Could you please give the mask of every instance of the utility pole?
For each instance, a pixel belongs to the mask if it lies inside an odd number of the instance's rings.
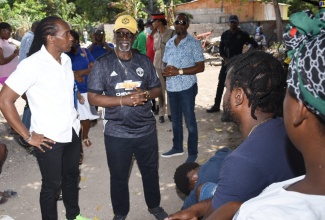
[[[148,8],[150,12],[151,11],[152,13],[153,9],[153,0],[149,0]]]
[[[283,40],[283,35],[282,30],[283,32],[282,19],[280,9],[278,3],[278,1],[276,0],[272,0],[274,8],[276,19],[276,24],[277,34],[278,42],[282,42]]]

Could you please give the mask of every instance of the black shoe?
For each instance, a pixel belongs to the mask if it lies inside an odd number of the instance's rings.
[[[210,113],[219,112],[220,110],[220,108],[214,105],[211,107],[212,108],[206,110],[206,112]]]
[[[197,155],[188,155],[188,157],[186,161],[184,162],[186,163],[191,162],[195,162],[197,158]]]
[[[154,215],[157,220],[163,220],[168,217],[168,215],[164,210],[164,209],[160,207],[155,207],[157,208],[148,209],[149,212]]]
[[[166,122],[165,121],[164,116],[160,116],[159,118],[159,122],[162,123]]]
[[[171,115],[168,115],[168,118],[170,122],[172,122],[172,118]]]
[[[113,219],[114,220],[125,220],[126,218],[126,216],[119,215],[115,215]]]

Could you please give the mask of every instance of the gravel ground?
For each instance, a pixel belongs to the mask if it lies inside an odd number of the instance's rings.
[[[41,177],[35,157],[27,153],[24,148],[20,146],[16,140],[16,136],[8,134],[8,125],[5,121],[2,114],[0,112],[0,141],[6,144],[9,150],[9,154],[0,177],[0,190],[9,189],[13,189],[18,192],[18,196],[10,199],[4,204],[0,206],[0,215],[8,215],[16,220],[37,220],[41,219],[39,202],[39,194],[41,183]],[[104,129],[100,120],[97,125],[90,129],[90,138],[93,143],[93,147],[88,149],[84,148],[84,163],[81,165],[80,200],[81,213],[85,216],[96,220],[113,219],[113,214],[109,189],[110,188],[108,167],[107,167],[102,130]],[[219,148],[226,146],[234,146],[238,144],[240,140],[238,128],[231,123],[224,123],[220,122],[221,113],[215,113],[209,114],[205,111],[213,102],[215,94],[220,66],[211,66],[207,64],[204,72],[198,75],[198,83],[199,91],[196,101],[196,111],[199,133],[199,155],[197,162],[203,164]],[[159,157],[159,169],[161,196],[161,206],[169,213],[173,213],[179,210],[182,205],[182,201],[181,196],[176,193],[173,177],[175,169],[187,159],[187,153],[182,156],[170,158]],[[135,161],[132,169],[129,182],[131,207],[127,220],[151,220],[155,219],[152,215],[148,213],[144,198],[141,180],[141,176]],[[159,142],[159,153],[165,152],[171,148],[172,142],[172,125],[166,117],[166,122],[161,125],[158,121],[158,116],[156,116]],[[59,219],[65,219],[65,210],[62,202],[58,201],[58,211]],[[22,114],[24,102],[21,98],[16,103],[19,113]],[[187,133],[186,128],[184,125],[184,144],[186,148]]]

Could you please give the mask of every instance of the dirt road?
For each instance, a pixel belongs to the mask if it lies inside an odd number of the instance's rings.
[[[18,192],[18,196],[7,201],[8,202],[0,206],[0,215],[8,215],[16,220],[37,220],[41,219],[39,201],[39,194],[41,183],[41,177],[35,157],[27,153],[17,142],[14,136],[8,134],[8,126],[0,112],[0,141],[6,143],[9,149],[9,153],[8,158],[3,168],[3,172],[0,178],[0,190],[11,188]],[[90,130],[90,137],[93,143],[93,147],[88,149],[84,149],[84,162],[81,166],[80,201],[81,213],[85,216],[97,220],[103,220],[112,219],[113,215],[110,197],[109,171],[107,166],[102,132],[103,128],[101,120],[97,125]],[[213,102],[217,85],[217,80],[220,67],[206,65],[206,70],[202,73],[198,74],[198,83],[199,91],[196,100],[196,111],[199,133],[199,156],[197,162],[202,163],[213,154],[219,147],[228,146],[233,146],[240,141],[239,133],[236,127],[230,123],[221,123],[220,120],[221,113],[215,113],[209,114],[205,111]],[[178,211],[182,205],[182,201],[176,192],[173,177],[175,169],[187,159],[187,153],[182,156],[170,158],[165,158],[159,157],[159,169],[161,193],[161,205],[169,214]],[[127,219],[132,220],[151,220],[156,219],[148,213],[143,194],[141,176],[135,161],[132,171],[129,183],[131,208]],[[156,115],[159,143],[159,154],[171,148],[172,142],[171,122],[167,119],[165,123],[160,124]],[[58,207],[59,219],[65,220],[65,210],[62,202],[58,201]],[[24,103],[20,98],[16,103],[20,114],[22,114]],[[185,125],[184,127],[184,144],[186,147],[187,137],[187,133]]]

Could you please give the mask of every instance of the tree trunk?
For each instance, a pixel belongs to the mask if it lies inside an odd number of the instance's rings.
[[[282,42],[283,38],[283,30],[282,19],[280,9],[278,3],[278,1],[276,0],[272,0],[274,7],[275,14],[276,18],[276,22],[277,36],[278,42]]]

